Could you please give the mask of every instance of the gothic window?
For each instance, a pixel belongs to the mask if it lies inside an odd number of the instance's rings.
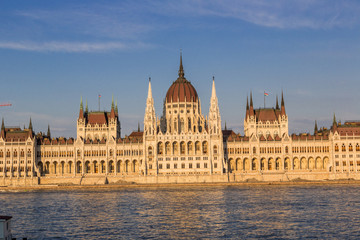
[[[214,145],[213,148],[213,153],[216,154],[218,153],[218,150],[216,145]]]
[[[185,119],[181,118],[180,125],[180,131],[178,132],[183,132],[185,130],[184,125],[184,120]]]
[[[345,152],[346,150],[345,144],[342,144],[342,152]]]
[[[178,154],[178,144],[179,143],[175,142],[173,144],[173,154]]]
[[[189,156],[191,154],[193,154],[193,143],[192,142],[188,142],[187,144],[188,148],[188,152]]]
[[[185,148],[186,150],[185,143],[186,142],[181,142],[180,145],[180,154],[185,154]]]
[[[285,153],[288,153],[289,151],[289,149],[287,145],[285,148]]]
[[[13,157],[17,157],[17,150],[14,150],[13,155]]]
[[[339,148],[337,144],[335,146],[335,152],[338,152],[339,150]]]
[[[188,118],[188,130],[191,131],[191,120],[192,119]]]
[[[253,154],[256,154],[256,147],[253,147]]]
[[[178,123],[176,118],[174,121],[174,132],[177,132],[177,125]]]
[[[29,148],[27,152],[27,157],[31,157],[31,150]]]
[[[24,150],[22,149],[21,148],[20,157],[24,157]]]
[[[151,156],[153,155],[152,147],[150,145],[148,148],[148,155]]]
[[[163,154],[163,144],[164,143],[160,142],[158,144],[158,154],[161,154],[159,155]]]
[[[356,151],[360,151],[360,147],[358,143],[356,145]]]
[[[171,147],[169,142],[166,142],[165,145],[165,154],[170,154],[171,152]]]
[[[353,151],[353,147],[351,143],[349,145],[349,151]]]
[[[200,154],[200,142],[196,141],[198,142],[195,142],[195,154]]]
[[[10,152],[11,151],[7,150],[6,157],[10,157]]]
[[[205,140],[202,144],[203,152],[203,154],[207,154],[208,150],[208,144]]]

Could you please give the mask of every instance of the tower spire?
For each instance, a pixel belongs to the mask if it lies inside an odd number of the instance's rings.
[[[184,77],[184,71],[182,61],[182,50],[180,50],[180,59],[179,74],[179,78],[183,79]]]
[[[112,95],[112,100],[111,109],[114,109],[114,95]]]
[[[213,75],[212,89],[212,93],[211,98],[216,98],[216,92],[215,83],[215,79]]]
[[[31,116],[30,118],[28,130],[29,128],[32,132],[32,129],[33,131]]]
[[[83,106],[83,100],[81,95],[80,108],[79,115],[79,119],[82,119],[84,117]]]
[[[86,105],[85,112],[88,113],[88,101],[86,99]]]
[[[314,135],[318,133],[318,129],[317,122],[315,119]]]
[[[48,126],[47,135],[50,140],[51,137],[50,126],[48,123]]]
[[[152,99],[152,94],[151,81],[151,77],[149,77],[148,93],[148,99]]]
[[[83,100],[81,95],[80,108],[80,110],[83,110]]]
[[[282,90],[281,104],[281,115],[286,115],[285,108],[284,97],[283,96],[283,92]]]
[[[252,90],[250,93],[250,103],[249,112],[249,116],[253,116],[254,114],[253,102],[252,95]]]
[[[5,130],[4,122],[4,118],[2,118],[2,121],[1,130]]]
[[[276,110],[277,110],[281,109],[279,107],[278,99],[278,95],[276,95]]]

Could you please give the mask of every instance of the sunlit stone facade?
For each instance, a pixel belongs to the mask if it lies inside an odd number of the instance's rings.
[[[214,78],[212,82],[212,90],[208,115],[203,115],[199,96],[190,81],[186,80],[181,57],[178,78],[172,83],[166,94],[161,116],[156,115],[150,79],[148,85],[148,90],[144,118],[144,131],[133,131],[129,136],[121,137],[120,116],[116,105],[113,100],[110,112],[89,111],[86,103],[85,110],[81,99],[79,114],[77,121],[77,138],[51,138],[50,129],[45,133],[34,134],[31,119],[28,128],[6,127],[2,120],[0,143],[0,175],[3,180],[3,185],[12,184],[6,179],[35,179],[38,184],[56,179],[56,183],[70,183],[81,184],[92,177],[92,184],[123,181],[146,182],[150,179],[163,177],[161,182],[167,182],[172,177],[178,177],[172,182],[221,181],[245,181],[251,179],[268,181],[275,180],[285,181],[297,179],[319,180],[349,178],[360,179],[360,122],[352,121],[341,124],[334,119],[330,129],[323,128],[318,130],[316,125],[313,134],[288,135],[288,117],[285,110],[285,101],[282,93],[280,107],[277,100],[274,108],[262,108],[254,109],[252,95],[247,103],[244,121],[244,136],[222,127],[221,119]]]

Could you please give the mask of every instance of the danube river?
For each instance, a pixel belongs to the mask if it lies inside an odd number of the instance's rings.
[[[134,188],[119,188],[63,190],[46,190],[31,192],[0,192],[0,215],[13,215],[12,237],[34,239],[188,239],[208,238],[250,239],[360,239],[360,185],[296,185],[292,186],[274,185],[251,185],[249,186],[193,186]]]

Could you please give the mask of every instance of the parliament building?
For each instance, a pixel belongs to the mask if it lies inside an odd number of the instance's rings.
[[[50,128],[46,133],[35,133],[33,129],[31,119],[28,128],[7,127],[2,119],[0,142],[0,185],[74,184],[141,183],[229,182],[260,181],[330,180],[349,179],[360,179],[360,122],[354,121],[342,123],[336,121],[335,116],[331,127],[318,129],[315,123],[314,134],[288,134],[288,117],[286,113],[284,97],[282,93],[280,105],[277,98],[275,107],[254,109],[252,95],[247,100],[244,122],[244,136],[222,127],[221,116],[215,86],[215,80],[212,81],[212,89],[208,116],[203,116],[200,99],[195,88],[185,77],[181,55],[180,65],[177,79],[170,86],[165,96],[162,115],[156,116],[150,79],[149,83],[144,118],[144,129],[132,132],[129,136],[121,137],[121,129],[117,105],[112,101],[110,112],[102,111],[89,111],[87,103],[85,109],[81,100],[77,125],[77,138],[51,138]]]

